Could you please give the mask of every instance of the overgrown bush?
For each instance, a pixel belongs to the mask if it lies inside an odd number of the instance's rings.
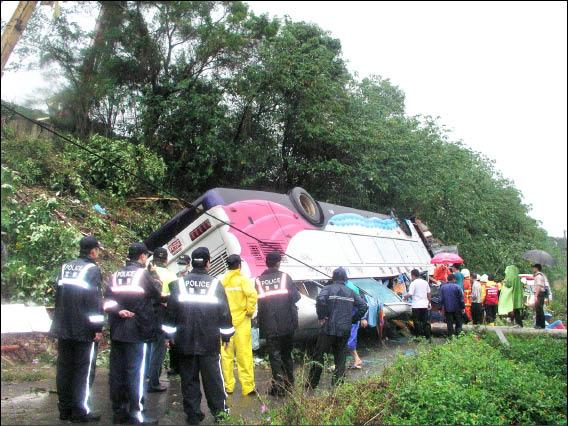
[[[166,167],[163,159],[143,145],[124,140],[107,138],[97,135],[93,135],[86,146],[107,160],[111,161],[113,165],[71,145],[67,147],[70,155],[74,156],[78,168],[81,175],[88,178],[93,185],[100,189],[105,189],[117,196],[126,196],[139,193],[156,193],[155,189],[149,187],[138,175],[155,184],[160,185],[165,175]],[[118,165],[131,173],[126,173],[114,165]]]
[[[2,209],[2,229],[8,231],[2,241],[6,244],[9,254],[8,260],[2,268],[2,298],[17,301],[33,301],[40,304],[51,303],[53,296],[53,287],[60,264],[76,255],[77,245],[80,234],[69,227],[61,226],[60,222],[54,217],[54,210],[58,204],[55,199],[42,196],[28,204],[19,203],[13,198],[5,195],[7,191],[17,192],[17,188],[13,182],[9,188],[2,185],[3,196]],[[9,174],[9,170],[3,167],[3,178]]]
[[[549,303],[549,308],[553,313],[554,319],[561,319],[566,325],[567,319],[567,281],[565,277],[563,280],[559,280],[553,283],[553,300]]]
[[[468,335],[445,344],[433,346],[421,345],[417,356],[399,358],[379,376],[339,386],[333,392],[309,397],[305,395],[293,395],[288,403],[271,414],[269,422],[275,424],[362,424],[368,422],[372,424],[566,424],[566,392],[565,377],[545,376],[530,365],[524,364],[527,356],[531,359],[540,355],[517,352],[518,358],[509,359],[498,349],[474,335]],[[551,353],[549,365],[558,365],[563,361],[556,347]]]
[[[20,173],[22,183],[28,186],[42,186],[55,191],[61,191],[88,200],[88,190],[85,186],[78,172],[77,161],[74,157],[66,154],[65,145],[60,141],[44,138],[16,138],[9,127],[3,126],[2,131],[2,163]]]
[[[103,160],[65,141],[45,138],[16,138],[10,128],[4,127],[2,133],[2,163],[21,173],[22,183],[29,186],[40,185],[52,190],[74,195],[84,200],[89,200],[89,184],[116,196],[129,196],[134,194],[155,193],[155,189],[149,187],[139,176],[159,186],[164,179],[166,167],[162,158],[142,145],[123,140],[106,138],[98,135],[92,136],[89,141],[80,143],[112,163]],[[127,173],[112,164],[118,165],[131,173]]]
[[[506,346],[500,343],[499,339],[492,333],[488,333],[486,339],[490,344],[500,350],[502,354],[508,358],[525,365],[528,368],[536,371],[545,376],[554,378],[565,381],[567,376],[567,355],[566,351],[567,347],[565,339],[554,339],[547,336],[530,336],[532,337],[511,335],[506,336],[510,346]]]

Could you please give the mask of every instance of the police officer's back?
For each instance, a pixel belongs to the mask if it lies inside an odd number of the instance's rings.
[[[208,404],[213,416],[217,417],[226,411],[225,399],[226,399],[219,359],[221,341],[227,342],[234,333],[231,316],[224,289],[219,280],[209,275],[210,259],[209,249],[200,247],[192,252],[192,272],[182,276],[172,287],[171,296],[168,306],[167,319],[164,329],[174,339],[179,358],[179,364],[184,408],[189,424],[197,424],[205,417],[200,408],[201,396],[199,376],[201,376]]]
[[[144,267],[149,253],[144,243],[134,243],[129,247],[128,260],[125,265],[112,275],[109,285],[105,293],[104,311],[109,312],[111,343],[110,365],[109,369],[111,398],[115,422],[154,423],[156,420],[142,416],[143,380],[147,367],[145,361],[149,341],[155,338],[157,324],[153,304],[161,297],[161,283],[154,271],[151,273]],[[127,389],[126,396],[123,389]]]
[[[294,383],[292,351],[293,347],[293,335],[298,326],[298,313],[296,304],[301,297],[290,276],[283,272],[279,271],[281,256],[279,252],[275,251],[268,254],[266,259],[267,269],[255,280],[258,294],[258,319],[260,335],[265,338],[272,371],[272,386],[269,392],[273,395],[282,395],[285,389],[290,387]]]
[[[91,412],[88,390],[93,383],[97,343],[100,339],[104,320],[102,308],[101,287],[102,278],[100,269],[95,261],[98,256],[100,245],[94,237],[88,236],[80,240],[80,255],[77,259],[64,263],[59,274],[57,282],[54,317],[50,333],[58,339],[57,387],[61,420],[86,421],[97,421],[101,417]]]

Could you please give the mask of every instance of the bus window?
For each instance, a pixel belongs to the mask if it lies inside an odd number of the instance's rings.
[[[374,241],[376,241],[381,254],[385,261],[385,263],[392,264],[397,264],[404,263],[400,254],[395,244],[394,240],[385,238],[378,238]]]

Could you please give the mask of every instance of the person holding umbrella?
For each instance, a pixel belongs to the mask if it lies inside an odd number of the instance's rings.
[[[548,295],[547,293],[548,281],[546,277],[542,272],[542,265],[538,264],[535,264],[531,267],[533,268],[534,282],[534,286],[535,302],[534,306],[535,314],[535,328],[544,329],[546,325],[545,321],[544,310],[544,302]]]

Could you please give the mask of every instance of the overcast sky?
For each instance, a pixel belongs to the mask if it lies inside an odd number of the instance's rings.
[[[495,160],[497,168],[522,191],[525,202],[533,207],[531,213],[551,235],[562,236],[567,223],[567,4],[563,2],[311,2],[272,2],[253,1],[248,3],[256,14],[262,13],[315,23],[340,40],[351,71],[357,72],[360,78],[374,73],[388,78],[405,92],[407,113],[439,116],[442,123],[452,130],[452,137]],[[21,73],[6,73],[2,79],[2,100],[23,100],[47,85],[39,73]],[[15,2],[2,2],[3,21],[10,14]]]

